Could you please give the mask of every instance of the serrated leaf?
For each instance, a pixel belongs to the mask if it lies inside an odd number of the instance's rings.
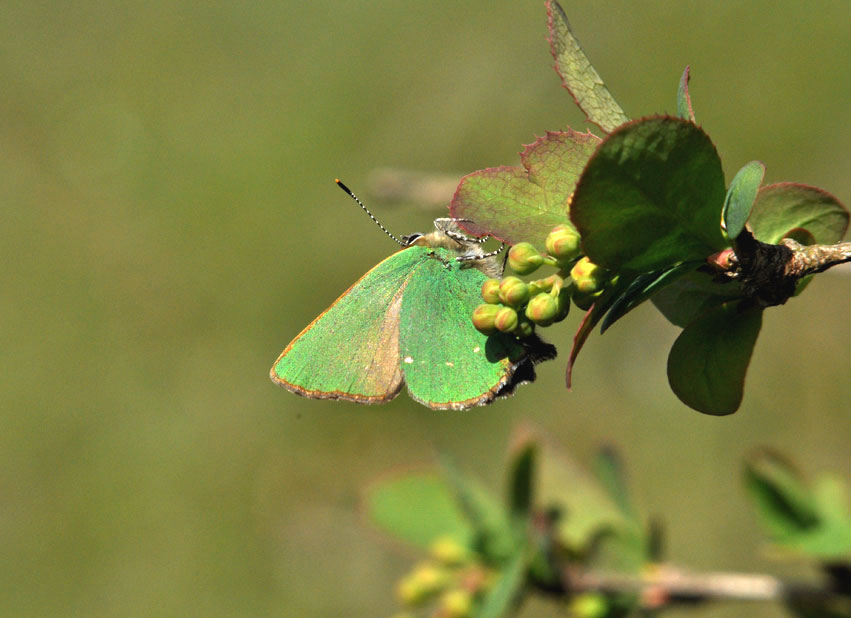
[[[759,161],[751,161],[740,169],[732,180],[724,202],[723,219],[727,234],[730,239],[735,239],[742,231],[749,217],[765,172],[765,165]]]
[[[677,102],[678,116],[683,119],[695,123],[695,117],[688,88],[688,84],[690,80],[690,67],[686,66],[680,80],[677,95]]]
[[[669,383],[672,389],[682,402],[696,410],[707,414],[720,415],[731,414],[737,410],[742,400],[746,372],[762,322],[762,308],[745,307],[739,302],[731,302],[708,311],[686,327],[676,340],[669,354],[667,368]]]
[[[604,140],[589,161],[577,185],[570,211],[571,219],[581,235],[584,252],[593,262],[615,271],[630,270],[642,273],[665,269],[685,261],[700,260],[728,246],[720,230],[720,214],[725,194],[725,184],[720,159],[709,137],[692,123],[674,117],[652,117],[622,125]]]
[[[818,244],[832,244],[841,241],[847,230],[849,222],[849,212],[836,197],[819,188],[795,183],[779,183],[761,187],[751,212],[749,223],[756,239],[766,243],[777,244],[792,228],[804,228],[810,233]]]
[[[569,223],[568,214],[569,209],[568,200],[587,161],[600,142],[599,138],[590,133],[580,133],[569,129],[561,132],[549,132],[525,148],[521,155],[521,166],[513,167],[505,166],[481,170],[463,177],[450,204],[451,217],[470,220],[461,225],[473,235],[489,234],[510,244],[526,241],[543,250],[546,237],[555,225]]]
[[[558,2],[554,0],[547,0],[549,39],[551,52],[555,60],[555,68],[562,80],[562,84],[569,92],[589,120],[608,133],[629,119],[615,100],[585,54],[571,30],[566,14]]]
[[[627,313],[648,299],[690,272],[698,268],[703,262],[686,262],[662,271],[658,271],[637,276],[630,285],[613,303],[605,317],[601,326],[601,334]]]
[[[476,618],[499,618],[508,614],[512,607],[516,604],[525,584],[526,564],[523,552],[517,552],[501,573],[497,580],[486,594],[479,610],[476,614]]]
[[[448,536],[463,546],[471,547],[474,532],[456,505],[452,490],[444,479],[434,474],[411,474],[377,483],[367,491],[365,505],[368,518],[380,528],[391,535],[426,549],[436,538]]]
[[[740,285],[737,281],[729,281],[722,283],[714,281],[711,275],[700,271],[696,271],[682,276],[669,286],[662,289],[652,296],[651,300],[659,311],[673,324],[684,328],[702,314],[711,309],[726,302],[743,297],[743,293]]]
[[[473,530],[472,541],[472,548],[492,562],[498,563],[512,555],[516,548],[515,538],[505,509],[496,498],[480,485],[477,481],[462,474],[448,458],[442,458],[442,464],[457,507]]]

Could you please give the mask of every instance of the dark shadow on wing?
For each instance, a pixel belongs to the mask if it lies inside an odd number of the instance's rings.
[[[555,359],[557,355],[556,347],[544,341],[534,334],[526,338],[513,340],[513,347],[516,351],[518,345],[522,348],[519,354],[515,352],[511,360],[514,364],[511,378],[500,388],[495,397],[504,397],[512,395],[518,385],[534,382],[536,378],[535,365],[544,361]],[[489,358],[496,354],[504,357],[506,350],[506,342],[501,338],[507,335],[495,335],[488,338],[486,346],[486,354]]]

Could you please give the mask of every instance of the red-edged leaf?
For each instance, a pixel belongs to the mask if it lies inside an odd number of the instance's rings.
[[[749,220],[749,224],[756,238],[763,242],[774,244],[778,242],[793,228],[805,228],[819,244],[832,244],[840,241],[846,233],[849,222],[849,212],[837,198],[820,188],[794,183],[780,183],[763,186],[757,195]]]
[[[629,119],[615,100],[585,54],[571,30],[566,14],[556,0],[547,0],[549,40],[552,54],[555,60],[555,69],[561,78],[563,86],[567,89],[589,120],[608,133]]]
[[[619,277],[617,284],[606,290],[594,303],[586,313],[575,334],[571,351],[566,370],[566,384],[569,391],[572,381],[572,370],[579,353],[590,334],[596,325],[606,314],[613,305],[629,287],[636,277],[623,272]]]
[[[690,80],[690,67],[686,66],[679,83],[677,99],[678,116],[683,119],[695,123],[695,117],[688,88],[688,84]]]
[[[462,224],[465,229],[475,235],[489,234],[510,244],[528,240],[542,250],[547,235],[556,225],[568,223],[569,198],[586,163],[600,141],[596,135],[569,130],[559,132],[549,132],[525,148],[521,155],[522,166],[512,167],[504,166],[477,171],[462,178],[450,205],[451,217],[471,220]]]

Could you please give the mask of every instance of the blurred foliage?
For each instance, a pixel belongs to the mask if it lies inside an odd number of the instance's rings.
[[[706,604],[753,593],[753,599],[788,605],[791,612],[804,616],[850,616],[851,600],[848,575],[851,570],[851,516],[846,485],[833,476],[823,476],[810,485],[785,457],[767,448],[752,453],[745,462],[745,485],[760,520],[772,542],[825,573],[819,583],[775,580],[778,592],[765,599],[766,575],[694,573],[687,588],[681,578],[668,579],[659,576],[678,567],[666,563],[661,549],[662,522],[655,517],[646,525],[632,503],[622,459],[613,447],[600,448],[588,473],[561,446],[546,440],[536,428],[525,425],[515,432],[506,465],[505,497],[501,500],[480,487],[480,483],[444,458],[443,475],[405,472],[376,482],[363,498],[370,521],[384,534],[429,550],[429,555],[397,582],[397,596],[408,615],[432,618],[494,618],[512,616],[538,594],[560,599],[570,616],[578,618],[617,618],[623,616],[651,616],[681,604],[687,609],[703,611]]]
[[[630,329],[612,328],[605,345],[589,345],[582,363],[582,386],[565,398],[561,370],[541,371],[536,390],[520,389],[514,400],[461,415],[436,415],[402,398],[379,409],[294,398],[269,384],[268,367],[292,335],[393,247],[332,184],[339,175],[357,190],[377,165],[462,174],[510,159],[520,143],[553,126],[584,128],[584,121],[550,67],[542,2],[381,2],[314,5],[292,2],[183,4],[159,2],[98,3],[79,1],[61,4],[9,2],[0,21],[0,195],[5,213],[0,250],[3,260],[3,404],[0,410],[0,550],[8,560],[0,580],[0,606],[11,616],[378,615],[394,611],[389,591],[408,561],[364,534],[356,510],[358,489],[387,467],[425,460],[435,444],[493,484],[505,434],[520,414],[534,417],[582,458],[604,439],[618,443],[633,465],[637,494],[657,512],[678,512],[667,537],[672,558],[715,568],[765,568],[752,515],[734,488],[717,480],[731,477],[755,438],[774,444],[812,469],[848,470],[846,424],[851,388],[846,374],[848,275],[828,272],[810,287],[805,304],[793,301],[764,324],[741,414],[723,420],[688,414],[668,390],[661,367],[676,331],[651,310],[637,309]],[[572,26],[627,113],[674,110],[670,84],[689,63],[698,116],[722,151],[728,177],[755,156],[768,164],[768,182],[789,178],[827,188],[848,204],[851,83],[837,72],[837,60],[851,56],[851,18],[844,0],[809,3],[754,1],[744,6],[654,1],[626,6],[573,1],[568,8]],[[437,213],[401,206],[377,213],[393,232],[427,231]],[[553,615],[557,611],[542,600],[528,608],[528,615]],[[705,613],[717,618],[743,614],[734,606]],[[791,370],[798,350],[808,359]]]
[[[760,521],[775,544],[792,552],[819,559],[826,563],[851,561],[851,508],[847,484],[840,478],[830,475],[821,476],[811,484],[804,479],[798,469],[784,457],[770,450],[761,450],[751,455],[745,465],[745,479],[747,488]]]

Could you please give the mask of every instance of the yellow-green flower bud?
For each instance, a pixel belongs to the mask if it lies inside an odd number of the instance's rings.
[[[524,314],[519,316],[518,322],[517,326],[514,331],[517,336],[522,337],[529,337],[534,334],[535,326]]]
[[[574,303],[578,307],[584,311],[587,311],[591,306],[602,294],[604,290],[600,289],[592,293],[587,293],[574,289],[572,293],[572,299]]]
[[[591,294],[604,288],[609,273],[603,268],[590,261],[587,256],[580,259],[572,268],[570,274],[573,281],[575,290],[585,294]]]
[[[424,562],[419,565],[398,583],[396,589],[397,596],[404,605],[415,607],[446,588],[452,580],[452,574],[441,566],[428,562]]]
[[[570,613],[578,618],[601,618],[605,616],[609,613],[609,605],[607,599],[602,594],[594,592],[590,592],[577,595],[572,599],[569,605]]]
[[[501,332],[513,332],[518,324],[518,316],[516,311],[510,307],[502,307],[496,315],[494,319],[494,326]]]
[[[501,302],[506,305],[514,307],[519,307],[526,303],[529,297],[529,285],[517,277],[510,276],[505,278],[500,282],[498,295]]]
[[[449,536],[441,536],[434,540],[429,547],[429,552],[434,559],[443,564],[449,566],[455,566],[460,565],[468,561],[470,557],[469,551],[462,545],[453,538]]]
[[[414,578],[409,574],[401,579],[396,586],[396,595],[401,604],[410,607],[416,606],[425,600],[429,596]]]
[[[554,228],[548,235],[546,239],[546,249],[548,254],[561,262],[568,262],[578,257],[581,251],[580,246],[581,237],[573,227],[567,224],[562,224]]]
[[[552,290],[553,286],[557,284],[561,285],[561,276],[555,274],[539,280],[533,281],[529,284],[530,288],[529,293],[531,297],[543,292],[549,293]]]
[[[526,317],[536,324],[542,326],[547,326],[553,323],[558,313],[558,306],[556,300],[548,294],[538,294],[530,300],[526,307],[525,313]]]
[[[571,303],[571,291],[570,287],[563,287],[560,291],[556,298],[557,312],[554,322],[559,322],[565,319],[568,315]]]
[[[437,564],[428,561],[419,564],[411,574],[411,577],[422,586],[431,591],[435,591],[445,588],[451,579],[451,575],[449,571]]]
[[[525,242],[520,242],[510,248],[508,255],[508,266],[516,273],[522,275],[526,275],[531,273],[538,269],[543,262],[543,257],[531,243]]]
[[[501,283],[499,279],[489,278],[482,284],[481,293],[482,297],[485,302],[491,304],[499,304],[499,288]]]
[[[490,335],[496,333],[497,329],[494,322],[496,315],[503,307],[501,305],[481,304],[473,311],[472,318],[473,323],[477,330],[486,335]]]
[[[440,615],[449,618],[467,618],[472,615],[473,605],[473,596],[466,590],[458,588],[448,591],[442,595],[440,605]]]

